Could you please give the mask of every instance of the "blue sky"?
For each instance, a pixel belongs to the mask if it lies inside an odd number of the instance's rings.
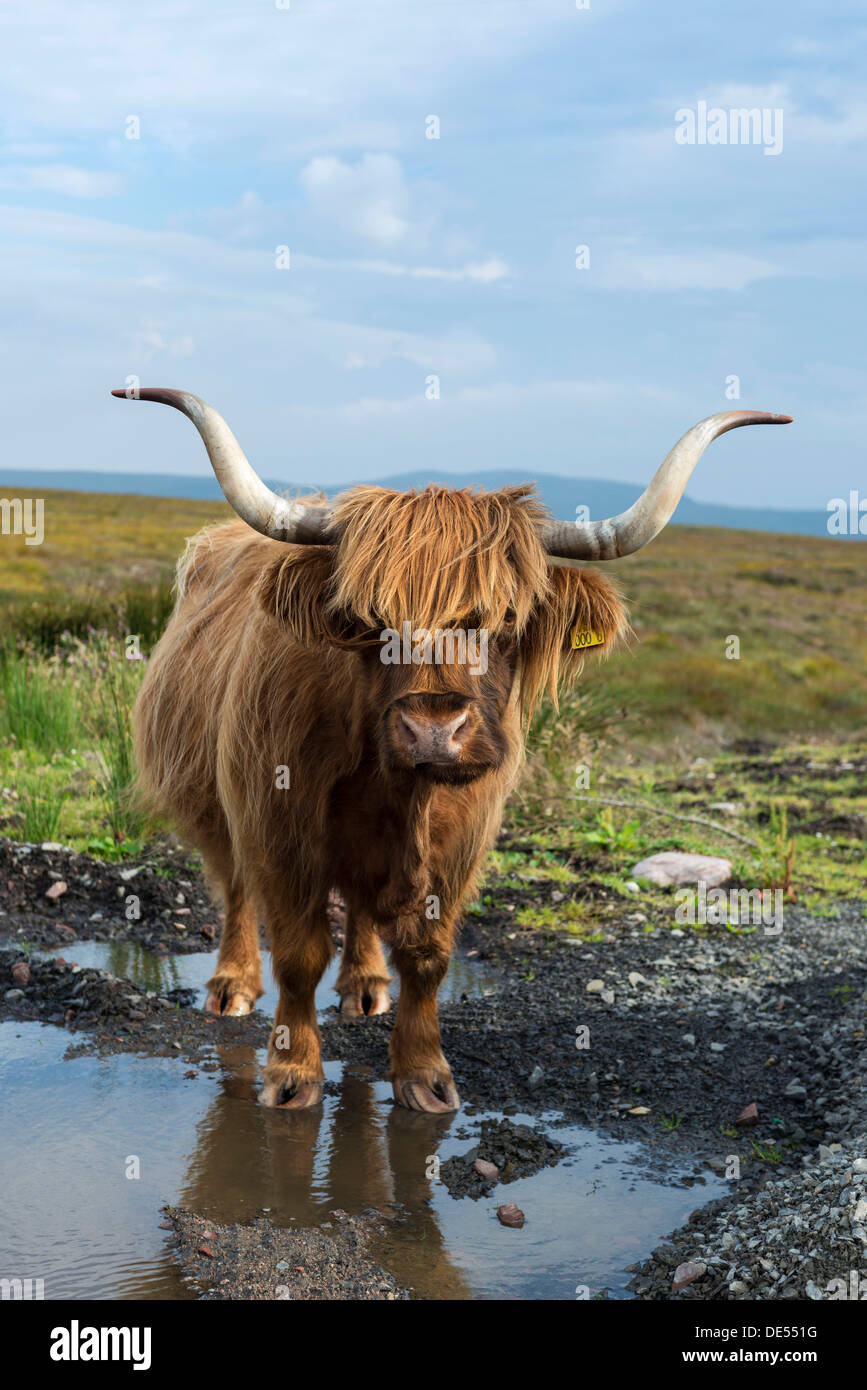
[[[645,481],[674,440],[700,417],[738,405],[793,414],[795,425],[730,433],[711,447],[688,489],[699,500],[814,508],[867,483],[864,330],[867,17],[856,4],[729,3],[724,7],[611,0],[460,0],[315,3],[311,0],[112,0],[6,0],[0,13],[3,90],[0,130],[0,416],[5,458],[17,467],[206,473],[209,465],[191,425],[163,407],[114,401],[107,392],[130,377],[203,395],[224,414],[260,473],[297,482],[337,482],[424,467],[432,475],[499,468]],[[761,144],[678,144],[676,112],[707,106],[782,111],[782,150],[768,155]],[[726,399],[726,379],[739,377],[740,400]],[[289,270],[276,267],[276,247],[289,246]],[[589,267],[576,269],[577,245],[589,246]],[[425,381],[438,375],[440,399],[426,398]],[[440,139],[425,138],[430,115],[438,117]]]

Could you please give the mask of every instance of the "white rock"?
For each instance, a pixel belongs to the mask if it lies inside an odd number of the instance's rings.
[[[641,892],[640,885],[633,880],[630,880],[625,882],[624,886],[625,890],[634,894]]]
[[[603,979],[595,979],[590,981],[589,981],[585,987],[585,992],[590,993],[601,993],[605,988]]]
[[[631,872],[635,878],[642,878],[658,886],[705,883],[708,888],[719,886],[731,880],[732,868],[731,862],[723,858],[672,851],[667,851],[650,856],[634,866]]]

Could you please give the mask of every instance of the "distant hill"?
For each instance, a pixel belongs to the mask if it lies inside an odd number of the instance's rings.
[[[0,491],[33,495],[42,489],[199,499],[219,499],[222,495],[214,477],[157,474],[113,473],[71,470],[38,471],[12,468],[0,472]],[[687,494],[680,503],[674,520],[682,524],[828,537],[826,511],[736,507],[693,501]],[[574,518],[576,505],[588,506],[590,519],[599,519],[627,509],[640,493],[639,485],[598,479],[580,479],[558,475],[538,474],[532,479],[551,512],[562,519]],[[443,473],[435,476],[418,470],[383,478],[362,480],[400,489],[421,488],[433,481],[450,486],[481,486],[489,490],[530,480],[527,475],[509,471],[487,471],[475,475]],[[276,490],[307,491],[311,485],[288,483],[272,480],[269,485]],[[324,485],[322,490],[331,496],[352,484]]]

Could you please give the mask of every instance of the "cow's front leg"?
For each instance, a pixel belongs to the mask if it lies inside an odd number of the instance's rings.
[[[264,1083],[259,1099],[265,1106],[292,1109],[303,1109],[321,1102],[323,1079],[320,1037],[316,1018],[315,990],[329,962],[333,949],[329,927],[324,914],[314,923],[270,919],[272,950],[272,969],[280,991],[264,1074]]]
[[[460,1109],[460,1100],[453,1081],[450,1068],[442,1052],[437,1012],[437,991],[447,971],[451,952],[452,928],[444,923],[422,920],[398,928],[392,950],[392,960],[400,975],[401,988],[390,1045],[391,1065],[390,1071],[395,1099],[407,1108],[430,1113],[446,1113]]]
[[[385,1013],[392,1007],[388,987],[390,979],[378,934],[371,918],[348,905],[344,947],[340,969],[335,987],[341,1001],[340,1012],[343,1018],[353,1019]]]

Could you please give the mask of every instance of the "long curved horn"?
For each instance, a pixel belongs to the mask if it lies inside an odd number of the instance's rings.
[[[790,423],[793,417],[756,411],[739,410],[715,414],[699,422],[682,437],[666,457],[644,492],[628,510],[613,517],[583,525],[556,521],[544,530],[542,539],[545,550],[552,558],[608,560],[633,553],[651,541],[670,520],[698,461],[707,446],[722,433],[744,425]]]
[[[195,425],[202,438],[215,474],[227,501],[246,523],[260,533],[279,541],[302,544],[328,544],[338,539],[331,531],[331,513],[326,506],[306,504],[281,498],[264,484],[252,468],[227,424],[214,408],[193,394],[168,388],[113,389],[112,395],[120,398],[137,399],[167,404],[184,413]]]

